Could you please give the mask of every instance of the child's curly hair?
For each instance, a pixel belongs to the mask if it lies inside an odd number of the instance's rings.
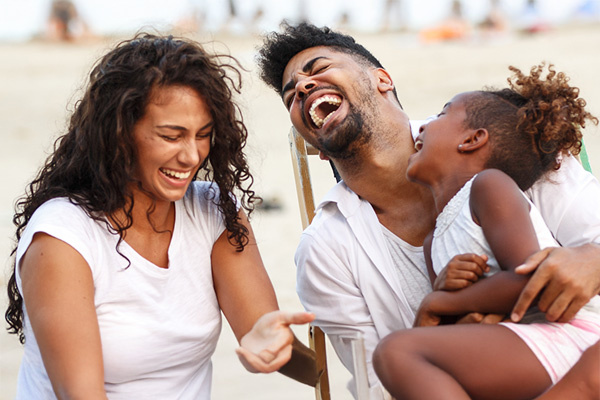
[[[498,168],[512,177],[522,190],[526,190],[547,171],[560,168],[559,154],[568,152],[575,155],[581,151],[582,143],[582,130],[587,120],[597,124],[598,119],[585,110],[586,101],[579,97],[579,88],[568,85],[569,79],[563,72],[556,72],[552,64],[548,64],[548,71],[544,79],[545,62],[531,68],[530,74],[526,75],[517,68],[509,66],[514,75],[508,78],[509,88],[500,90],[486,89],[480,92],[475,101],[467,106],[465,124],[471,129],[484,128],[489,131],[493,150],[485,168]]]

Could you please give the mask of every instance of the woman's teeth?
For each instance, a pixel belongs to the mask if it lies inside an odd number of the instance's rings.
[[[341,104],[341,99],[333,96],[324,96],[319,98],[313,102],[309,111],[309,114],[314,124],[319,128],[320,128],[330,119],[333,114],[335,110],[333,110],[323,119],[320,118],[317,113],[317,107],[323,103],[326,102],[331,105],[338,106]]]
[[[183,180],[188,178],[190,176],[191,172],[192,171],[183,172],[179,172],[172,170],[164,168],[160,168],[161,172],[169,177]]]

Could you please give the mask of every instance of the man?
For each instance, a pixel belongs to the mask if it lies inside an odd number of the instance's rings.
[[[322,158],[333,161],[343,180],[325,196],[310,227],[303,234],[296,254],[298,294],[305,308],[316,314],[315,323],[327,334],[343,364],[352,372],[352,355],[348,338],[360,332],[365,340],[371,399],[387,397],[371,366],[372,352],[380,339],[395,330],[411,327],[421,299],[431,290],[421,246],[426,235],[433,229],[436,213],[429,189],[407,180],[405,175],[408,157],[415,152],[411,124],[396,95],[393,80],[374,56],[349,36],[305,24],[294,27],[285,25],[283,33],[272,33],[267,37],[259,53],[260,77],[281,96],[294,126],[304,139],[319,150]],[[529,194],[541,211],[554,234],[562,245],[579,247],[544,250],[533,256],[524,268],[528,272],[538,267],[515,308],[514,318],[518,319],[541,290],[540,306],[550,320],[570,319],[581,306],[600,291],[600,246],[589,242],[600,243],[600,212],[596,203],[600,195],[600,184],[580,167],[573,157],[567,157],[558,173],[551,177],[556,184],[545,181],[534,187]]]

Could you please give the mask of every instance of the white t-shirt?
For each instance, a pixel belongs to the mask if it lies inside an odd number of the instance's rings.
[[[18,266],[35,233],[44,232],[69,244],[83,256],[92,271],[95,289],[94,298],[101,336],[105,375],[105,388],[109,399],[210,399],[212,368],[210,359],[215,349],[221,326],[221,315],[213,284],[211,264],[211,255],[213,244],[225,229],[222,215],[211,199],[218,191],[207,182],[193,182],[183,199],[175,203],[175,226],[168,253],[169,268],[161,268],[145,259],[123,241],[119,248],[130,262],[116,252],[117,236],[108,232],[105,225],[89,218],[82,209],[63,198],[53,199],[45,203],[35,212],[19,242],[16,258]],[[25,350],[18,378],[17,399],[55,399],[25,308],[24,332],[26,337]],[[17,284],[22,293],[21,279],[17,269]]]

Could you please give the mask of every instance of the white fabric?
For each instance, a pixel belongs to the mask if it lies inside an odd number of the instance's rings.
[[[586,171],[574,156],[563,157],[561,168],[556,171],[551,171],[532,186],[526,193],[539,210],[546,223],[559,243],[564,247],[577,246],[588,243],[600,243],[600,185],[598,181],[590,172]]]
[[[221,213],[210,198],[216,193],[207,182],[194,182],[182,200],[176,202],[174,231],[168,252],[169,269],[160,268],[146,260],[125,243],[121,243],[120,250],[130,261],[131,265],[115,251],[117,237],[107,231],[106,226],[89,218],[82,209],[63,198],[47,201],[35,212],[19,243],[17,253],[17,266],[36,232],[44,232],[69,244],[83,256],[92,271],[95,289],[94,298],[100,330],[105,372],[105,387],[109,399],[210,399],[212,367],[210,359],[215,349],[221,326],[221,315],[213,285],[210,258],[213,244],[225,229]],[[25,327],[26,343],[18,380],[17,399],[55,399],[25,310]],[[21,280],[17,270],[17,284],[21,292]]]
[[[423,247],[418,247],[410,245],[401,239],[383,225],[381,225],[392,260],[392,264],[396,266],[396,270],[400,277],[401,288],[412,311],[416,314],[420,306],[422,300],[431,290],[431,284],[429,275],[426,267]]]
[[[327,335],[345,367],[352,373],[352,355],[350,341],[345,338],[354,337],[359,331],[364,339],[372,400],[385,398],[383,389],[374,372],[371,361],[373,352],[379,340],[393,331],[410,327],[415,317],[403,292],[397,268],[393,263],[377,216],[369,203],[361,199],[342,182],[332,188],[318,208],[317,214],[312,223],[303,233],[296,253],[297,275],[297,290],[304,307],[316,314],[315,325],[320,326]],[[352,380],[347,386],[353,392],[354,384]]]
[[[486,275],[491,275],[501,270],[499,265],[488,243],[480,226],[473,222],[469,201],[472,183],[476,177],[472,177],[456,194],[447,204],[437,218],[434,233],[431,252],[432,264],[435,273],[439,274],[454,255],[467,253],[484,254],[488,255],[488,263],[490,270]],[[532,205],[529,214],[541,248],[559,246],[556,242],[536,207]]]
[[[328,336],[339,357],[348,370],[352,373],[352,352],[350,342],[344,337],[353,337],[357,331],[362,333],[365,343],[367,364],[371,389],[371,398],[377,400],[386,396],[373,370],[371,362],[372,353],[379,340],[393,331],[411,327],[415,316],[402,290],[402,285],[386,244],[377,216],[369,203],[360,198],[341,181],[328,193],[317,208],[317,213],[312,223],[302,235],[295,257],[297,268],[297,291],[304,308],[317,314],[315,324],[321,327]],[[540,180],[528,192],[550,229],[562,245],[567,246],[592,241],[600,244],[600,183],[572,157],[567,157],[561,168],[550,173],[551,180]],[[418,135],[418,129],[424,121],[411,121],[413,139]],[[354,383],[350,381],[348,387],[353,389]]]

